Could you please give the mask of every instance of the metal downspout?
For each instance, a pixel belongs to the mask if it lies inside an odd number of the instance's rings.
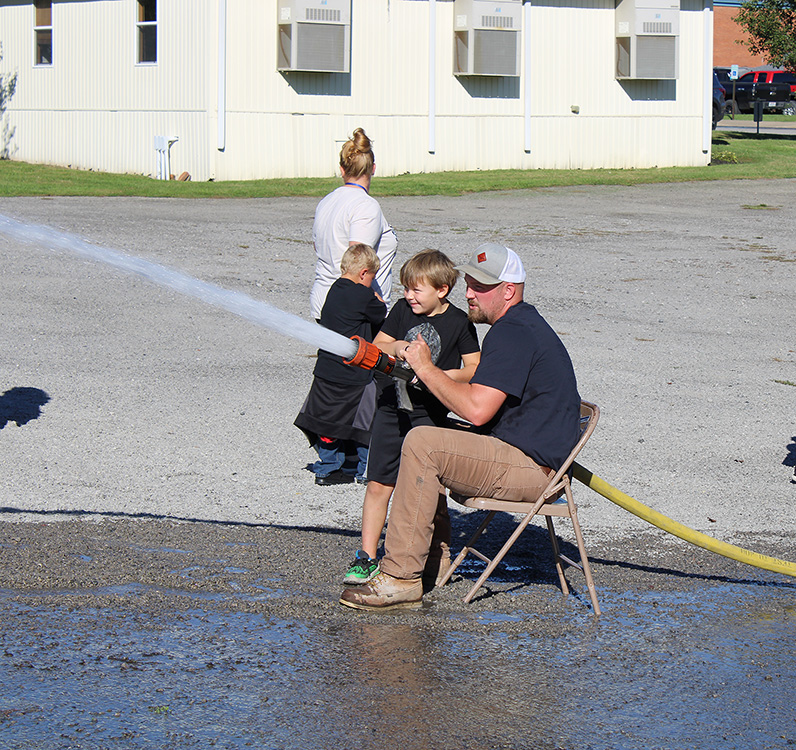
[[[434,155],[436,148],[436,130],[435,126],[436,106],[436,0],[429,0],[429,50],[428,95],[428,152]]]
[[[712,101],[713,79],[712,61],[713,57],[713,0],[705,0],[703,12],[703,78],[704,84],[703,107],[703,130],[702,149],[703,153],[708,155],[708,161],[710,161],[712,142]]]
[[[530,75],[531,71],[531,35],[530,30],[531,8],[531,4],[530,0],[525,0],[524,5],[524,16],[523,31],[525,43],[524,46],[524,55],[525,59],[524,63],[524,149],[527,154],[531,152],[531,79]]]
[[[217,138],[217,148],[220,152],[225,150],[226,140],[226,77],[227,35],[226,31],[227,13],[227,0],[219,0],[218,37],[218,98],[217,125],[218,129]]]

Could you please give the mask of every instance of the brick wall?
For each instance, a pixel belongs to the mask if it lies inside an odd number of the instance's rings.
[[[713,66],[718,67],[728,67],[734,64],[748,68],[757,67],[767,64],[763,57],[752,55],[746,46],[736,41],[747,38],[745,34],[733,19],[740,8],[715,5],[714,10],[714,37]]]

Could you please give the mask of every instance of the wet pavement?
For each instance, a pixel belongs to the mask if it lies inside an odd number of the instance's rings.
[[[106,518],[2,525],[0,609],[4,623],[0,645],[0,745],[4,750],[102,748],[478,748],[604,749],[787,748],[796,745],[796,721],[792,706],[796,664],[792,645],[796,624],[796,581],[735,563],[672,540],[625,536],[591,550],[603,616],[593,617],[581,575],[571,570],[572,596],[561,597],[544,530],[537,529],[470,606],[460,602],[478,568],[472,564],[448,586],[427,596],[423,611],[397,614],[356,613],[337,605],[340,556],[351,546],[347,533],[334,529]],[[471,519],[456,518],[459,539],[472,528]]]

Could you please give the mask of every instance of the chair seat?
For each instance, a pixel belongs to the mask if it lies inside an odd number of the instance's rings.
[[[482,510],[493,510],[516,514],[523,514],[528,512],[533,508],[533,503],[523,503],[508,501],[502,501],[490,498],[478,497],[454,499],[460,504],[466,507]],[[537,510],[537,514],[543,516],[570,517],[570,512],[565,499],[561,498],[546,502]]]

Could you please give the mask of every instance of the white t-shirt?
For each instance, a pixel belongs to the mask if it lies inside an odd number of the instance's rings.
[[[391,268],[397,249],[397,239],[393,230],[386,221],[376,200],[369,195],[365,189],[357,185],[343,185],[324,197],[316,208],[313,230],[313,241],[318,259],[315,268],[315,277],[310,297],[311,315],[319,320],[328,289],[341,274],[340,265],[343,254],[351,242],[368,244],[377,252],[381,262],[374,284],[379,290],[388,307],[391,290]]]

